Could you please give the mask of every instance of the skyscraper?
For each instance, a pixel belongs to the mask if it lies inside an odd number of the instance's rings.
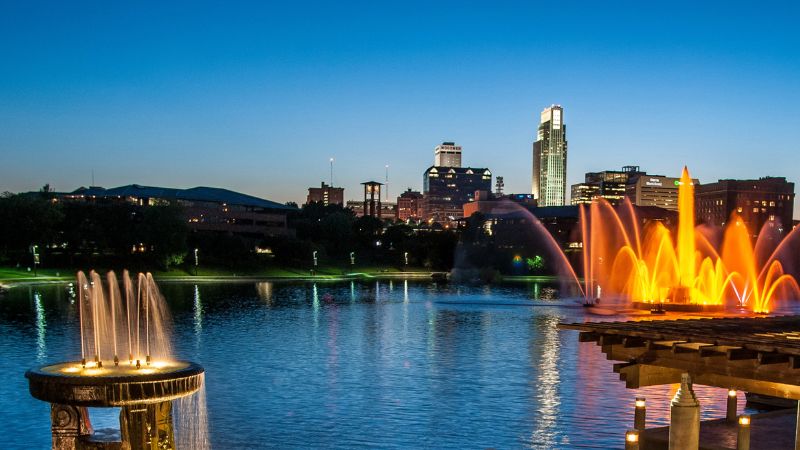
[[[538,206],[563,206],[566,202],[567,138],[564,121],[563,108],[559,105],[552,105],[542,111],[536,141],[533,145],[533,163],[532,192],[538,201]]]
[[[434,166],[439,167],[461,167],[461,156],[462,150],[461,146],[457,146],[454,142],[443,142],[443,143],[435,147],[435,161]]]

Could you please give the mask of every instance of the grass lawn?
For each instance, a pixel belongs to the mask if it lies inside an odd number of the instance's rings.
[[[200,277],[207,278],[230,278],[234,277],[275,278],[297,279],[310,277],[311,275],[308,269],[276,267],[246,270],[238,270],[202,267],[197,268],[197,274],[193,268],[187,270],[177,268],[166,271],[152,270],[153,276],[157,279],[171,279]],[[35,275],[33,270],[29,271],[25,268],[0,267],[0,282],[25,282],[67,280],[74,279],[78,269],[39,269]],[[328,266],[319,266],[316,271],[315,278],[335,278],[345,276],[374,276],[398,274],[405,272],[394,267],[366,266],[355,265],[342,267]],[[408,267],[407,272],[429,273],[429,270]],[[103,272],[106,270],[98,269]]]

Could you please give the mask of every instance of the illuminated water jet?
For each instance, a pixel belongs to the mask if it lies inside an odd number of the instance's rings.
[[[678,225],[674,234],[661,221],[650,223],[642,233],[640,229],[640,221],[627,198],[623,209],[617,211],[604,199],[598,199],[589,206],[581,206],[583,246],[584,283],[583,290],[587,303],[592,302],[591,296],[601,285],[605,296],[630,301],[636,307],[659,310],[698,311],[721,310],[727,308],[746,308],[757,313],[765,313],[773,309],[775,298],[792,298],[800,296],[800,287],[793,276],[784,272],[778,253],[786,239],[777,246],[769,255],[765,262],[760,262],[749,231],[735,212],[723,231],[721,243],[717,248],[695,225],[694,186],[688,170],[684,168],[680,179],[678,201]],[[760,238],[755,246],[762,244]]]

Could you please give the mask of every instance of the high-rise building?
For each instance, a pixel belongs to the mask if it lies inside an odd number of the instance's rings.
[[[606,171],[585,173],[585,182],[572,185],[571,190],[571,205],[586,204],[590,204],[595,198],[603,198],[613,205],[618,205],[626,195],[626,185],[630,179],[643,174],[645,172],[640,171],[639,166],[624,166],[621,171]]]
[[[415,219],[419,219],[420,217],[419,210],[420,202],[422,198],[422,194],[417,191],[412,191],[410,187],[408,190],[397,197],[397,219],[403,221]]]
[[[492,173],[486,168],[432,166],[425,171],[423,182],[423,196],[420,214],[423,219],[442,222],[454,220],[463,217],[463,205],[473,200],[475,191],[490,191],[491,187]]]
[[[553,105],[542,110],[536,141],[533,145],[533,166],[532,191],[540,206],[561,206],[566,204],[567,151],[566,127],[564,121],[564,111],[560,105]]]
[[[434,166],[439,167],[461,167],[461,160],[462,150],[461,146],[457,146],[454,142],[444,142],[441,144],[436,146],[434,151],[435,157]]]
[[[765,224],[769,224],[778,228],[779,233],[785,234],[791,231],[793,222],[794,183],[788,181],[783,177],[764,177],[757,180],[719,180],[718,182],[695,186],[695,203],[696,215],[698,222],[720,226],[724,225],[735,211],[747,226],[751,234],[757,235]]]
[[[307,204],[314,202],[321,202],[325,205],[335,204],[344,205],[344,188],[330,186],[323,182],[322,182],[320,188],[312,187],[308,188]]]

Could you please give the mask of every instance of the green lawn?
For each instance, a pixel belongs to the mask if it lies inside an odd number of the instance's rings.
[[[199,267],[195,276],[195,270],[173,269],[166,271],[152,270],[153,276],[157,279],[172,279],[200,277],[207,278],[229,278],[238,277],[269,278],[284,278],[288,279],[307,278],[311,276],[309,270],[297,268],[282,268],[274,267],[252,270],[234,270],[203,267]],[[78,269],[39,269],[35,275],[33,271],[29,271],[25,268],[20,269],[8,267],[0,267],[0,282],[20,282],[70,280],[75,277]],[[337,278],[345,276],[352,276],[369,277],[402,273],[402,271],[392,267],[368,266],[361,266],[357,265],[344,267],[320,266],[316,269],[315,278]],[[431,271],[420,268],[408,268],[408,272],[417,272],[428,273]]]

